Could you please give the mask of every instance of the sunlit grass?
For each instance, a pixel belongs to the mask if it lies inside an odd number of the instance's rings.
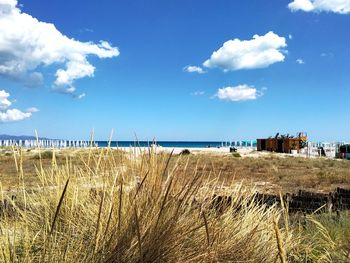
[[[200,158],[196,160],[196,165],[189,165],[194,159],[190,156],[179,156],[175,158],[166,153],[156,153],[151,148],[137,154],[123,152],[106,148],[75,152],[74,160],[68,151],[65,156],[54,151],[48,156],[42,151],[36,161],[36,186],[27,187],[25,181],[26,175],[23,168],[25,163],[21,149],[14,149],[12,160],[16,168],[16,183],[11,192],[1,189],[2,210],[0,225],[0,262],[330,262],[334,259],[346,259],[345,235],[340,243],[327,222],[323,225],[312,216],[305,218],[307,229],[291,222],[286,208],[274,206],[268,208],[253,202],[254,189],[250,189],[236,183],[232,184],[228,181],[224,184],[218,180],[221,170],[209,166],[202,166]],[[211,208],[214,193],[224,193],[232,198],[232,202],[227,209],[220,211]]]

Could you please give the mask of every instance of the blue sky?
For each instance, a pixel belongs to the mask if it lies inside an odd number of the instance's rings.
[[[223,140],[248,139],[273,135],[277,132],[294,134],[299,131],[307,131],[311,140],[350,140],[350,110],[349,106],[350,82],[350,0],[311,1],[303,0],[207,1],[203,0],[95,1],[30,1],[0,0],[0,118],[0,134],[32,135],[37,128],[40,135],[53,138],[86,139],[93,128],[97,139],[108,139],[110,131],[114,129],[114,138],[120,140],[134,139],[134,133],[141,139],[176,140]],[[187,66],[192,66],[193,72],[189,72]]]

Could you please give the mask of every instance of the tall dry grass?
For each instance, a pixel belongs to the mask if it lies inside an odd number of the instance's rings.
[[[290,227],[287,208],[270,207],[260,206],[253,201],[253,191],[239,186],[223,188],[217,181],[217,171],[200,172],[196,169],[186,169],[187,165],[179,169],[177,164],[169,166],[172,155],[161,153],[157,153],[152,149],[142,152],[138,149],[126,153],[109,149],[91,149],[85,154],[81,154],[79,158],[84,165],[75,166],[68,157],[65,164],[58,166],[54,151],[50,168],[43,169],[40,155],[36,173],[40,182],[36,187],[26,188],[21,149],[13,149],[18,180],[16,188],[16,199],[12,198],[8,192],[1,190],[2,200],[7,202],[6,208],[3,206],[0,222],[0,262],[207,262],[331,262],[335,246],[326,229],[311,217],[308,224],[313,225],[314,233],[306,235],[302,227]],[[233,198],[228,208],[220,211],[211,208],[213,193],[223,193]],[[188,157],[177,157],[176,161],[186,162]]]

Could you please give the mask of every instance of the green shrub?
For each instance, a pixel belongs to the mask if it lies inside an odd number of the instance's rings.
[[[40,159],[40,155],[41,157],[41,159],[52,159],[53,155],[53,152],[51,150],[48,150],[44,151],[39,154],[39,153],[33,156],[33,159]]]
[[[241,157],[240,153],[236,152],[234,152],[233,151],[232,156],[237,158]]]
[[[186,149],[183,149],[180,153],[180,155],[187,155],[191,154],[190,150]]]

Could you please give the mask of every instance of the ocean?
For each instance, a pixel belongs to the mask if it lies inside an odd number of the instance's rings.
[[[252,141],[247,141],[232,142],[212,141],[156,141],[156,144],[163,147],[176,148],[196,148],[221,147],[240,146],[244,147],[246,146],[250,146]],[[141,141],[137,142],[133,141],[111,141],[111,147],[147,147],[151,145],[153,141]],[[99,147],[108,147],[108,141],[96,141]],[[256,142],[254,139],[253,144],[254,148],[256,146]]]

